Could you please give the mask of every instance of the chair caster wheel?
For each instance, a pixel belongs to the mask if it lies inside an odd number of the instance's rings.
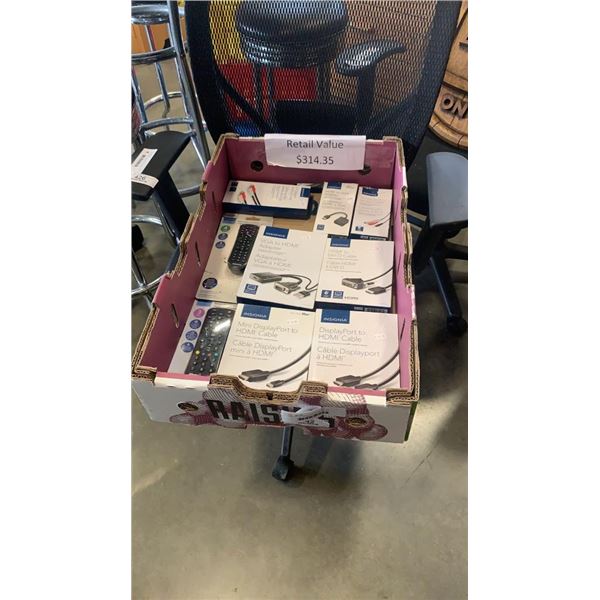
[[[447,331],[451,334],[457,336],[462,336],[467,330],[467,322],[461,317],[447,317]]]
[[[272,471],[272,476],[276,479],[282,481],[286,481],[290,478],[292,470],[294,464],[292,460],[288,457],[280,455],[278,458]]]

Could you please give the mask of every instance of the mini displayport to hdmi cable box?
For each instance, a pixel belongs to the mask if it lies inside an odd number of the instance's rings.
[[[359,188],[352,222],[351,237],[360,239],[379,240],[388,240],[390,231],[390,222],[392,203],[392,189],[386,189],[362,186]]]
[[[399,354],[398,316],[390,313],[372,313],[346,310],[318,309],[315,314],[315,320],[308,376],[308,380],[325,382],[329,385],[359,389],[368,395],[370,390],[381,390],[400,387],[400,372],[401,358]]]
[[[323,232],[311,232],[268,226],[260,227],[237,292],[238,302],[249,304],[265,304],[309,310],[313,310],[318,284],[319,274],[327,237]]]
[[[302,381],[307,379],[315,312],[295,310],[260,305],[238,304],[219,366],[219,372],[226,375],[237,376],[247,386],[256,389],[284,391],[296,391]]]
[[[333,237],[328,239],[321,268],[315,306],[322,308],[344,308],[375,312],[389,312],[392,302],[392,294],[394,255],[394,243],[390,241],[366,240]]]
[[[349,235],[351,221],[354,209],[358,185],[353,183],[331,182],[327,182],[323,185],[323,189],[320,197],[319,206],[315,221],[314,231],[323,231],[329,236],[345,236]]]
[[[312,215],[314,202],[311,198],[311,184],[287,184],[230,180],[223,198],[223,208],[227,211],[287,218],[307,219]]]

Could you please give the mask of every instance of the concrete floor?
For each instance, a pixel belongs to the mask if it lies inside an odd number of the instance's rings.
[[[444,333],[445,315],[431,274],[426,272],[416,280],[422,395],[409,441],[401,445],[309,438],[298,433],[294,439],[293,458],[300,469],[288,484],[272,479],[271,468],[279,452],[280,432],[274,429],[191,428],[151,422],[132,392],[132,585],[135,599],[388,599],[453,600],[467,597],[467,336],[457,340]],[[159,230],[144,229],[148,246],[139,253],[142,264],[149,272],[163,269],[171,252]],[[172,171],[177,184],[188,185],[199,178],[201,171],[193,152],[188,149]],[[144,301],[132,302],[132,348],[139,336],[148,312]],[[156,93],[152,68],[140,69],[141,84],[148,97]],[[456,286],[467,319],[467,286],[463,282]],[[463,264],[450,265],[458,280],[467,282]],[[196,205],[196,198],[185,200],[192,211]],[[152,212],[139,205],[136,212]]]

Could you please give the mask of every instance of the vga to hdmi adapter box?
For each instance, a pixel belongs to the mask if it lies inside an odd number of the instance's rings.
[[[394,243],[390,241],[352,239],[339,237],[328,238],[320,273],[316,301],[316,306],[322,308],[348,308],[352,310],[358,310],[378,312],[387,312],[391,309],[394,254]]]
[[[330,385],[359,389],[368,394],[370,390],[382,390],[400,386],[400,369],[397,315],[386,313],[357,312],[348,310],[320,309],[316,310],[308,377],[309,381],[324,382]]]
[[[228,259],[234,246],[241,225],[250,224],[257,227],[261,225],[271,225],[274,220],[270,217],[263,217],[248,215],[224,214],[219,225],[205,270],[196,293],[196,299],[219,301],[229,303],[236,303],[237,293],[241,279],[241,274],[235,273],[228,267]]]
[[[350,228],[358,186],[359,185],[353,183],[331,182],[326,182],[323,187],[319,203],[319,206],[315,221],[314,231],[322,231],[331,236],[345,236],[349,235]]]
[[[230,180],[223,198],[223,208],[227,211],[271,216],[275,217],[307,219],[311,216],[314,201],[311,198],[311,184],[288,184],[256,182],[237,180]]]
[[[358,191],[351,231],[351,237],[362,239],[386,240],[389,239],[392,200],[392,189],[388,189],[360,186]]]
[[[238,302],[258,304],[268,304],[313,310],[318,283],[319,274],[327,237],[322,232],[309,232],[261,225],[240,284],[237,295]]]
[[[307,379],[310,352],[315,312],[292,310],[268,306],[244,304],[238,304],[219,367],[219,373],[238,377],[249,387],[257,389],[276,389],[280,391],[296,391],[301,382]]]

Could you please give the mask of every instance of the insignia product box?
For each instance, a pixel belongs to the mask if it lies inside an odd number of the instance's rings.
[[[389,312],[392,304],[392,291],[394,256],[394,243],[390,241],[368,240],[335,237],[328,239],[320,273],[316,301],[316,306],[322,308],[347,308],[353,310],[359,310],[381,312]]]
[[[400,365],[398,327],[397,315],[386,313],[373,313],[319,308],[316,312],[309,369],[309,380],[324,382],[331,385],[367,391],[400,387]],[[408,331],[402,325],[400,338]]]
[[[362,239],[381,239],[385,240],[389,239],[391,208],[393,190],[363,186],[359,187],[352,224],[351,233],[351,237]]]
[[[228,211],[241,213],[266,215],[275,217],[308,219],[312,215],[313,203],[310,184],[298,184],[294,185],[288,184],[230,180],[223,199],[223,208]]]
[[[321,232],[309,232],[269,226],[261,226],[257,236],[246,268],[242,277],[237,296],[239,302],[258,304],[267,304],[313,310],[321,265],[327,237]]]
[[[221,220],[211,249],[209,258],[199,286],[196,293],[197,299],[236,303],[237,292],[244,268],[260,226],[272,224],[272,218],[247,215],[225,214]]]
[[[205,376],[217,372],[220,360],[236,308],[235,304],[196,300],[193,305],[182,331],[174,354],[169,367],[169,372],[177,373],[201,375]]]
[[[296,391],[301,382],[307,379],[308,368],[315,313],[260,305],[238,304],[220,365],[220,372],[239,377],[248,387],[260,389],[277,389],[281,391]]]
[[[314,231],[323,231],[330,236],[348,236],[350,228],[358,186],[354,183],[326,182],[323,187],[319,203],[319,207],[315,221]]]

